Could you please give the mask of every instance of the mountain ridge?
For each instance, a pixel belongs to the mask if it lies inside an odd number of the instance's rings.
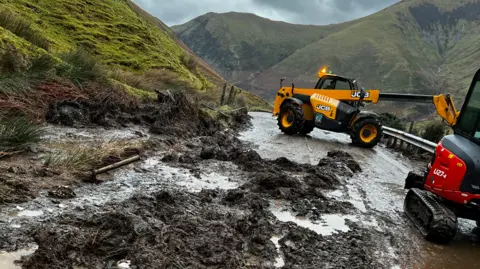
[[[280,78],[286,76],[300,87],[311,87],[316,81],[317,70],[325,64],[331,66],[334,73],[357,78],[368,88],[376,88],[388,92],[415,93],[452,93],[457,105],[461,105],[464,94],[477,67],[475,59],[480,53],[476,46],[480,41],[480,4],[472,0],[462,0],[454,2],[442,0],[403,0],[376,13],[354,20],[342,23],[321,26],[280,23],[257,16],[243,24],[223,13],[200,16],[189,22],[172,28],[185,43],[224,77],[272,102]],[[431,109],[420,106],[411,111],[402,110],[402,114],[413,118],[430,113]],[[409,107],[401,104],[386,105],[380,104],[378,108],[401,107]],[[272,38],[273,34],[281,35],[281,38]],[[204,24],[194,25],[198,20]],[[241,47],[248,47],[246,53]],[[281,53],[286,44],[288,48]]]

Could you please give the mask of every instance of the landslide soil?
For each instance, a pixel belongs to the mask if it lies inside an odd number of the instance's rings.
[[[182,140],[200,135],[212,135],[224,126],[198,106],[184,94],[180,93],[166,95],[159,92],[158,100],[144,103],[119,103],[103,101],[98,102],[66,100],[56,102],[51,104],[45,114],[46,123],[75,128],[96,128],[101,127],[107,130],[112,130],[135,126],[142,126],[158,137],[145,143],[145,134],[137,131],[128,141],[134,147],[127,147],[120,151],[113,154],[106,152],[99,161],[93,164],[93,168],[99,168],[132,156],[138,154],[145,156],[145,150],[170,147]],[[3,158],[0,164],[0,204],[21,203],[36,198],[41,190],[50,191],[63,185],[76,186],[84,183],[85,175],[84,171],[73,170],[62,165],[53,167],[46,166],[46,161],[50,155],[54,156],[56,146],[66,147],[85,146],[81,143],[74,143],[78,137],[74,133],[63,141],[59,141],[52,145],[48,143],[40,143],[19,154]],[[248,122],[248,116],[245,111],[239,111],[231,114],[231,124],[241,127]],[[100,145],[92,144],[92,152]]]
[[[129,262],[131,268],[274,268],[274,262],[279,253],[270,239],[275,236],[281,237],[280,248],[285,264],[284,268],[373,268],[380,268],[375,261],[373,236],[364,228],[349,222],[350,232],[324,236],[299,226],[292,222],[284,223],[278,221],[269,209],[274,200],[286,201],[296,215],[316,220],[329,213],[348,213],[354,209],[352,204],[325,197],[324,191],[333,190],[342,184],[355,173],[361,172],[361,168],[348,153],[341,151],[332,151],[316,165],[298,164],[286,158],[265,160],[236,137],[238,131],[247,126],[249,117],[245,111],[238,111],[231,116],[229,129],[203,111],[184,95],[160,96],[158,102],[137,107],[132,110],[117,108],[105,109],[82,103],[62,102],[51,106],[47,118],[51,123],[78,126],[102,123],[114,127],[141,124],[148,126],[151,133],[158,135],[149,139],[145,153],[152,155],[160,148],[172,152],[164,155],[162,161],[172,166],[187,168],[194,174],[199,172],[197,163],[210,161],[232,162],[242,171],[243,183],[239,188],[228,190],[214,189],[193,193],[181,188],[174,191],[164,191],[135,196],[122,202],[84,208],[81,212],[72,211],[31,226],[30,232],[24,236],[32,238],[39,247],[33,255],[23,259],[22,268],[71,268],[76,265],[82,268],[109,268],[119,262]],[[35,197],[35,190],[28,183],[12,179],[9,187],[19,200],[12,199],[8,202],[17,202]],[[66,199],[75,195],[69,189],[55,187],[48,193]]]
[[[284,254],[285,268],[364,268],[375,265],[372,238],[366,230],[354,224],[350,225],[351,230],[347,233],[324,236],[291,223],[280,223],[269,210],[272,200],[283,200],[291,202],[291,208],[300,216],[309,216],[312,220],[326,213],[346,213],[354,208],[350,203],[336,201],[325,197],[322,191],[335,189],[344,179],[361,170],[349,154],[339,151],[331,152],[316,165],[299,164],[284,158],[269,160],[262,159],[257,153],[241,143],[233,134],[216,133],[212,136],[202,136],[185,141],[184,151],[178,150],[173,154],[164,155],[163,160],[174,166],[181,166],[195,170],[195,164],[212,159],[235,163],[245,174],[245,183],[238,188],[230,190],[203,190],[198,193],[191,193],[184,190],[156,192],[150,195],[138,195],[119,204],[109,204],[100,209],[93,207],[82,212],[63,215],[36,228],[31,235],[40,248],[32,256],[24,260],[23,268],[68,268],[75,266],[90,268],[104,268],[122,261],[129,261],[132,268],[275,268],[274,263],[279,253],[270,238],[280,235],[280,249]]]

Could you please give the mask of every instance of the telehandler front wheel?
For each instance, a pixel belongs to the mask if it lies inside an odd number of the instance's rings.
[[[380,123],[374,118],[365,118],[360,120],[354,124],[353,129],[352,127],[351,137],[353,144],[361,147],[368,148],[372,148],[377,145],[380,140],[382,136],[382,127]]]
[[[277,120],[279,128],[282,132],[288,135],[294,135],[300,132],[303,126],[304,122],[304,118],[303,111],[301,107],[295,104],[291,103],[287,103],[282,106]]]
[[[303,135],[307,135],[313,131],[315,127],[314,122],[313,120],[305,120],[301,130],[300,131],[301,134]]]

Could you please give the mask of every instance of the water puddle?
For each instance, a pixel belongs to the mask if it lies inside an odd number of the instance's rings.
[[[337,190],[329,192],[326,195],[327,197],[336,199],[340,201],[349,202],[357,209],[363,213],[367,212],[367,210],[364,199],[362,197],[358,189],[358,187],[348,184],[346,188],[346,190]]]
[[[225,176],[219,174],[215,172],[207,172],[203,171],[203,173],[199,175],[195,176],[190,173],[186,170],[178,168],[162,165],[158,159],[159,158],[148,158],[142,166],[145,169],[149,169],[160,170],[164,175],[168,175],[172,177],[172,183],[185,188],[193,192],[199,192],[203,189],[215,189],[217,188],[226,190],[230,189],[234,189],[239,187],[238,183],[233,181],[229,178]]]
[[[349,215],[329,214],[322,215],[321,220],[317,222],[313,222],[306,218],[302,218],[294,216],[291,211],[284,210],[277,208],[272,208],[271,211],[280,221],[285,222],[293,222],[300,226],[311,230],[315,232],[324,236],[331,235],[335,233],[342,232],[348,232],[349,228],[346,223],[346,220],[357,221],[357,217],[353,215]]]
[[[20,210],[22,211],[13,212],[9,213],[9,216],[14,217],[35,217],[43,215],[43,211],[39,210]]]
[[[35,245],[28,248],[23,249],[13,252],[8,252],[0,251],[0,268],[5,269],[17,269],[21,268],[21,266],[15,264],[15,261],[20,260],[22,256],[26,256],[32,254],[39,247]]]
[[[277,258],[276,258],[274,266],[277,268],[280,268],[284,266],[285,264],[284,260],[283,255],[280,249],[279,241],[283,237],[275,236],[270,239],[275,245],[277,250]]]

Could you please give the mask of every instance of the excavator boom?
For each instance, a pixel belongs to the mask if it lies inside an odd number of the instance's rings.
[[[458,117],[460,113],[456,108],[449,94],[445,95],[441,94],[437,95],[430,95],[408,94],[384,93],[379,93],[379,101],[398,101],[403,102],[426,103],[433,103],[436,109],[438,115],[446,121],[451,127],[455,126]]]

